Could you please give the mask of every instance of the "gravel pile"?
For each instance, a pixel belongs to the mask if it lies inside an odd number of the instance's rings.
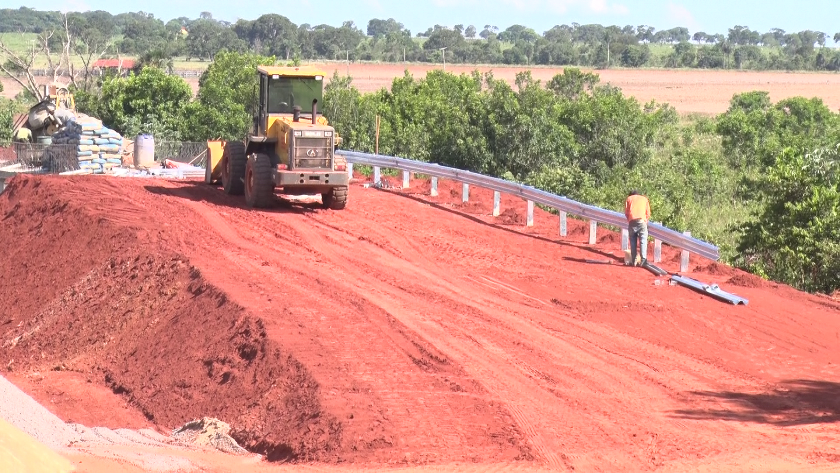
[[[8,422],[33,437],[40,442],[54,449],[60,449],[82,440],[77,432],[10,382],[4,377],[0,375],[0,416]]]

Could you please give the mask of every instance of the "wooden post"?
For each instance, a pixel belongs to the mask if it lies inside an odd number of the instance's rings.
[[[375,154],[378,155],[379,140],[380,132],[380,116],[376,114],[375,121]]]

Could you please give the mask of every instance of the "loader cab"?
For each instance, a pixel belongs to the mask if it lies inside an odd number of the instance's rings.
[[[296,121],[303,119],[310,123],[318,123],[318,107],[323,103],[323,90],[324,76],[323,72],[313,68],[299,67],[276,67],[260,66],[258,70],[259,78],[258,108],[255,115],[255,121],[254,134],[258,136],[268,136],[271,125],[271,118],[279,116],[286,121]]]

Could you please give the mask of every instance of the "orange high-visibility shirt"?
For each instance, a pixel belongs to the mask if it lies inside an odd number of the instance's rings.
[[[629,222],[630,220],[643,219],[646,223],[650,218],[650,205],[648,199],[642,195],[632,195],[627,198],[625,206],[625,214]]]

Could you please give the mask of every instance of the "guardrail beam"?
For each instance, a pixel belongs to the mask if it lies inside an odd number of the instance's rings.
[[[494,191],[494,196],[493,213],[492,215],[497,218],[500,214],[500,205],[501,193],[498,191]]]
[[[534,225],[534,202],[528,199],[527,204],[527,215],[526,226],[531,227]]]
[[[463,182],[462,187],[462,202],[466,203],[467,202],[469,201],[469,184]]]
[[[564,211],[559,211],[559,224],[560,230],[559,228],[560,236],[562,237],[566,237],[567,235],[567,213]]]
[[[592,245],[596,244],[597,223],[595,220],[590,220],[589,239],[589,244]]]
[[[597,207],[579,202],[525,185],[489,176],[430,163],[395,157],[341,150],[340,152],[351,163],[368,165],[374,167],[374,181],[382,184],[378,172],[380,167],[425,174],[432,178],[432,196],[438,196],[437,178],[449,179],[453,181],[489,189],[495,192],[508,194],[548,207],[554,208],[561,212],[561,236],[566,236],[562,228],[565,214],[576,215],[594,222],[621,227],[626,226],[626,218],[622,213]],[[648,228],[650,237],[654,239],[655,245],[663,242],[680,249],[717,261],[720,257],[719,247],[652,222]],[[592,245],[597,241],[595,232],[591,230]]]

